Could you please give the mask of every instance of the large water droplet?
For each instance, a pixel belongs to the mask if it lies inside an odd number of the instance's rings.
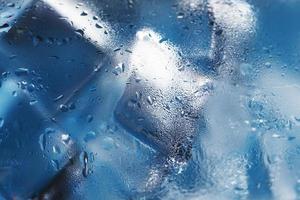
[[[15,70],[15,75],[19,76],[23,76],[28,75],[29,71],[27,68],[19,68]]]
[[[68,145],[70,141],[70,136],[67,134],[62,134],[61,137],[61,139],[65,145]]]
[[[39,138],[39,144],[42,151],[44,151],[46,147],[46,135],[45,134],[41,134]]]
[[[0,127],[1,129],[4,125],[4,119],[0,117]]]
[[[96,138],[97,136],[96,132],[92,131],[90,131],[85,135],[84,140],[86,142],[88,142]]]
[[[88,162],[88,156],[87,152],[83,152],[81,156],[82,161],[83,165],[83,168],[82,173],[84,177],[87,177],[89,173]]]
[[[3,23],[5,24],[0,25],[0,29],[4,28],[8,28],[9,26],[9,24],[7,23]]]
[[[56,145],[55,144],[52,148],[53,153],[58,154],[62,153],[61,152],[60,147]]]

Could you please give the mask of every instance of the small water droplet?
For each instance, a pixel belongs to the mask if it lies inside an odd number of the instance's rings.
[[[96,138],[97,136],[96,132],[92,131],[90,131],[85,135],[84,140],[86,143]]]
[[[71,110],[74,110],[76,107],[75,103],[71,102],[73,103],[70,103],[68,107],[70,111]]]
[[[87,118],[87,122],[89,123],[93,121],[93,116],[92,115],[88,115]]]
[[[271,68],[272,64],[270,62],[266,62],[265,65],[266,66],[264,67]]]
[[[33,45],[35,46],[39,45],[39,42],[40,44],[43,40],[44,39],[40,36],[34,36],[32,39]]]
[[[60,100],[65,96],[61,94],[61,95],[58,96],[53,99],[54,102],[56,102]]]
[[[85,11],[82,11],[81,16],[87,16],[89,14]]]
[[[275,138],[281,138],[281,136],[277,134],[273,134],[272,137]]]
[[[34,100],[30,100],[29,104],[31,105],[35,105],[38,101],[33,99]]]
[[[162,42],[167,41],[167,38],[163,38],[159,40],[159,43],[164,43]]]
[[[15,7],[15,4],[13,3],[9,3],[8,2],[7,7]]]
[[[53,153],[58,154],[62,153],[61,152],[60,148],[58,147],[60,146],[54,145],[52,148]]]
[[[98,23],[95,24],[96,28],[104,28]]]
[[[147,103],[148,101],[149,105],[152,105],[153,103],[153,101],[150,95],[149,97],[148,95],[147,99]]]
[[[56,169],[54,170],[59,170],[59,164],[58,160],[51,160],[52,166]]]
[[[68,107],[64,104],[62,104],[59,106],[59,110],[62,112],[67,112],[68,111]]]
[[[184,13],[181,13],[181,12],[177,14],[177,18],[180,19],[182,19],[184,17]]]
[[[80,29],[76,29],[78,30],[75,30],[75,33],[79,34],[81,36],[85,35],[84,34],[84,30]]]

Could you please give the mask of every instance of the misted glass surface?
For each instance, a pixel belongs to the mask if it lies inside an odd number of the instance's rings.
[[[300,99],[300,0],[43,0],[0,0],[0,200],[42,199],[83,200],[132,199],[193,200],[228,199],[295,200],[300,199]]]

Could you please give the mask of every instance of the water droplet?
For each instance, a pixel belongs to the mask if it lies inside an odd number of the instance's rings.
[[[67,112],[68,111],[68,107],[64,104],[62,104],[59,106],[59,110],[62,112]]]
[[[39,101],[35,100],[30,100],[29,104],[32,105],[34,105]]]
[[[34,36],[32,39],[33,45],[36,46],[43,41],[43,38],[40,36]]]
[[[60,148],[58,147],[60,146],[54,145],[52,148],[53,153],[58,154],[62,153],[61,152]]]
[[[17,92],[15,91],[13,91],[12,94],[12,96],[16,97],[17,96]]]
[[[95,24],[96,28],[104,28],[98,23]]]
[[[99,19],[98,16],[93,16],[93,20],[98,20]]]
[[[0,25],[0,29],[4,28],[8,28],[9,26],[9,24],[7,23],[3,23],[5,24]]]
[[[55,129],[51,128],[46,128],[45,131],[46,134],[50,134],[55,133]]]
[[[83,168],[82,173],[84,177],[87,177],[89,173],[88,162],[88,156],[87,152],[83,152],[82,156],[81,154],[83,164]]]
[[[222,35],[223,31],[222,29],[217,29],[215,32],[216,35],[218,36]]]
[[[113,73],[116,75],[118,75],[124,72],[125,71],[125,67],[124,63],[120,63],[114,68]]]
[[[61,139],[65,145],[68,145],[70,141],[70,137],[69,134],[62,134],[61,137]]]
[[[60,100],[65,96],[61,94],[62,95],[60,95],[53,99],[54,102],[56,102]]]
[[[272,64],[270,62],[266,62],[265,65],[266,66],[264,67],[271,68]]]
[[[184,17],[184,13],[178,13],[177,16],[178,19],[182,19]]]
[[[87,16],[89,14],[85,11],[82,11],[81,16]]]
[[[87,118],[87,122],[89,123],[93,121],[93,116],[92,115],[88,115]]]
[[[177,69],[179,70],[177,71],[184,71],[185,67],[184,65],[180,65]]]
[[[147,101],[151,106],[153,104],[153,100],[152,100],[151,96],[149,96],[147,97]]]
[[[167,41],[167,38],[163,38],[159,40],[159,43],[164,43],[162,42]]]
[[[15,7],[15,4],[13,3],[9,3],[8,2],[7,7]]]
[[[288,139],[288,141],[292,141],[293,140],[297,138],[294,136],[289,136]]]
[[[0,128],[3,128],[4,124],[4,119],[0,117]]]
[[[39,144],[42,151],[44,151],[46,147],[46,135],[45,134],[41,134],[39,137]]]
[[[23,76],[28,75],[29,71],[27,68],[19,68],[15,70],[15,75],[19,76]]]
[[[56,169],[54,170],[59,170],[59,164],[58,160],[51,160],[52,166]]]
[[[86,142],[88,142],[96,138],[97,137],[97,133],[93,131],[90,131],[85,135],[84,140]]]
[[[84,34],[84,30],[80,29],[76,29],[78,30],[75,30],[75,33],[79,34],[81,36],[85,35]]]
[[[281,136],[277,134],[273,134],[272,137],[275,138],[281,138]]]
[[[71,102],[73,103],[70,103],[68,107],[70,111],[71,110],[74,110],[76,107],[75,103]]]
[[[29,84],[27,87],[28,92],[33,92],[35,89],[35,85],[33,84]]]

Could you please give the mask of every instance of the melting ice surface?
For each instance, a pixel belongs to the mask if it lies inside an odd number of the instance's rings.
[[[294,0],[119,0],[0,0],[0,199],[194,199],[285,199],[292,200],[300,198],[300,163],[299,159],[300,103],[299,55],[300,45],[300,1]]]

